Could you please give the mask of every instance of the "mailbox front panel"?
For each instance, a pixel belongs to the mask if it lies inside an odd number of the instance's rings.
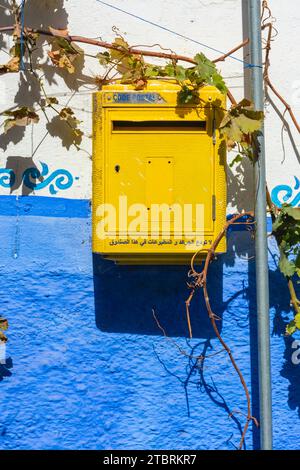
[[[169,263],[179,264],[190,258],[192,253],[200,249],[206,252],[225,221],[225,159],[218,133],[214,128],[217,120],[216,110],[210,107],[186,108],[180,109],[176,106],[157,105],[137,106],[135,102],[131,106],[109,105],[104,91],[95,97],[94,116],[93,198],[93,250],[119,262],[130,263]],[[162,94],[164,104],[171,101]],[[220,251],[225,251],[225,245],[220,244]],[[215,89],[208,87],[212,93]]]

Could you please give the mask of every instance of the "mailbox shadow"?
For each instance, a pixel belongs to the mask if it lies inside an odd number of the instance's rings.
[[[96,324],[101,331],[112,333],[125,333],[149,335],[163,335],[153,316],[152,308],[167,335],[171,337],[188,337],[188,331],[185,310],[185,301],[188,297],[187,278],[188,266],[119,266],[94,254],[94,281]],[[231,321],[236,321],[244,331],[248,331],[250,338],[250,359],[251,381],[248,385],[251,391],[252,401],[252,415],[259,419],[257,319],[256,314],[255,263],[253,255],[254,245],[250,235],[238,226],[229,232],[227,253],[218,257],[210,266],[208,282],[211,302],[213,310],[220,318],[218,326],[221,333],[223,312],[230,312]],[[198,291],[190,310],[193,330],[193,337],[199,339],[204,348],[201,355],[204,355],[210,346],[210,340],[215,337],[205,307],[202,291]],[[186,399],[188,415],[190,411],[188,387],[192,379],[198,384],[200,392],[205,390],[209,398],[225,412],[229,413],[229,406],[218,388],[217,384],[208,384],[202,370],[191,363],[182,382]],[[237,258],[245,260],[246,266],[241,271],[242,288],[232,288],[233,294],[226,300],[223,291],[230,287],[223,286],[223,272],[234,267]],[[241,314],[240,309],[236,312],[232,306],[237,298],[240,306],[241,297],[248,306],[249,312],[247,316]],[[259,429],[252,425],[252,445],[255,450],[260,448],[260,436]],[[240,432],[242,428],[242,419],[232,416]],[[163,358],[157,355],[165,370],[179,379],[173,372],[168,370]],[[199,373],[198,379],[192,374],[196,367]]]
[[[100,255],[93,254],[96,324],[101,331],[112,333],[127,333],[149,335],[161,335],[162,333],[153,315],[153,311],[168,336],[175,337],[188,337],[188,330],[186,316],[185,302],[190,292],[187,286],[189,266],[170,266],[166,265],[152,266],[131,266],[117,265],[111,261],[103,260]],[[202,291],[198,291],[195,296],[190,308],[193,337],[209,339],[215,336],[208,317],[204,302]],[[220,299],[220,303],[212,300],[213,310],[220,318],[218,325],[221,331],[223,307],[222,296],[223,262],[219,260],[211,265],[209,274],[214,295],[214,299]]]
[[[98,254],[93,254],[94,289],[96,325],[101,331],[112,333],[125,333],[149,335],[163,335],[154,317],[153,312],[169,337],[188,337],[188,332],[185,302],[189,295],[190,291],[187,285],[189,266],[163,265],[152,266],[118,265],[111,261],[105,260]],[[223,298],[223,275],[224,267],[234,266],[236,256],[241,257],[251,257],[253,253],[249,251],[249,234],[240,235],[234,232],[229,235],[227,253],[221,256],[210,265],[208,279],[211,305],[214,312],[219,318],[218,327],[221,332],[223,314],[228,308],[230,300],[225,302]],[[216,337],[208,317],[202,290],[198,290],[194,298],[190,308],[193,337],[208,340]],[[245,288],[243,292],[238,292],[233,296],[245,295],[246,299],[252,306],[253,298],[249,299],[249,291]],[[248,273],[252,280],[254,273]]]

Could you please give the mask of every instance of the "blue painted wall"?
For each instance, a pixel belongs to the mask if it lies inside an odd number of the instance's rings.
[[[227,415],[234,409],[247,410],[241,387],[224,353],[208,358],[201,368],[180,353],[175,345],[163,337],[153,319],[152,308],[166,331],[183,350],[194,355],[219,351],[220,347],[210,327],[200,293],[192,309],[192,320],[195,338],[188,342],[183,300],[188,296],[185,267],[118,267],[91,255],[89,201],[73,202],[56,199],[55,206],[48,198],[28,197],[21,198],[1,197],[0,202],[0,269],[1,315],[6,316],[10,322],[7,365],[0,366],[0,449],[232,449],[239,441],[243,417],[237,413],[232,420]],[[224,338],[229,343],[251,389],[254,415],[258,415],[255,288],[253,241],[247,232],[231,232],[228,253],[212,265],[209,284],[214,310],[221,317],[220,325]],[[278,270],[275,245],[270,238],[271,311],[274,436],[275,449],[295,449],[299,447],[300,424],[300,367],[291,362],[293,339],[283,338],[284,325],[290,315],[286,287]],[[251,428],[246,441],[247,449],[258,448],[258,430]]]

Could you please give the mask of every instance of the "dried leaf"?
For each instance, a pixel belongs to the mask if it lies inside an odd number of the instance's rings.
[[[50,26],[49,27],[49,31],[55,36],[68,37],[69,34],[68,29],[56,29]]]
[[[84,52],[81,48],[65,39],[65,37],[55,38],[55,39],[52,43],[52,50],[48,51],[48,55],[51,60],[53,64],[60,68],[66,69],[71,75],[75,72],[75,68],[74,63],[78,57],[80,55]]]
[[[79,121],[75,118],[74,112],[71,108],[67,107],[64,107],[59,114],[60,118],[67,121],[70,119],[75,119],[77,123],[81,122]]]
[[[236,146],[236,142],[232,140],[228,139],[227,142],[227,148],[229,151],[233,150]]]
[[[49,106],[51,106],[59,104],[59,102],[57,98],[55,97],[48,97],[42,100],[41,101],[41,105],[43,108]]]
[[[78,127],[78,126],[81,122],[81,121],[77,119],[72,109],[68,107],[66,107],[61,110],[59,114],[59,118],[67,124],[70,130],[73,135],[72,140],[74,141],[72,142],[78,149],[78,145],[80,145],[82,138],[84,134]]]
[[[118,49],[112,49],[110,54],[111,56],[111,60],[117,64],[116,70],[123,75],[123,79],[125,78],[124,75],[134,67],[134,63],[133,62],[135,58],[130,54],[129,47],[128,43],[121,37],[117,37],[112,44],[118,47]]]
[[[0,66],[0,75],[11,72],[19,72],[20,65],[21,51],[21,47],[18,41],[10,50],[9,53],[10,51],[11,58],[7,64],[1,65]]]
[[[10,59],[8,63],[4,65],[0,65],[0,75],[11,72],[11,73],[18,72],[19,72],[20,64],[20,57],[12,57],[14,58]]]
[[[82,131],[77,127],[80,121],[76,119],[73,112],[70,112],[70,108],[64,108],[60,114],[55,116],[46,126],[48,131],[52,136],[58,137],[62,140],[62,145],[69,149],[72,144],[79,150],[83,135],[84,135]]]
[[[140,90],[144,89],[147,83],[147,81],[146,80],[141,78],[142,79],[138,79],[135,83],[135,90]]]
[[[22,107],[12,111],[6,111],[1,114],[10,117],[4,121],[4,132],[6,133],[12,128],[16,126],[26,126],[32,123],[39,123],[39,117],[37,113],[32,109],[28,107]]]
[[[125,55],[131,54],[129,52],[129,44],[121,37],[117,37],[113,43],[112,44],[117,47],[118,47],[118,51],[117,49],[112,49],[111,52],[111,56],[113,60],[118,60],[123,59],[121,58]]]
[[[0,330],[0,342],[5,343],[7,342],[7,338],[4,333],[3,334]]]
[[[5,331],[8,329],[8,322],[6,318],[0,317],[0,330]]]
[[[246,147],[248,146],[251,140],[249,136],[261,129],[263,119],[264,115],[262,111],[255,111],[250,101],[243,99],[240,103],[233,105],[225,115],[220,125],[221,133],[230,141],[236,142],[241,144],[246,143]]]

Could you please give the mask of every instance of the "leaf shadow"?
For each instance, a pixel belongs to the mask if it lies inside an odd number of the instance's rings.
[[[24,184],[23,175],[25,170],[29,168],[33,168],[39,171],[35,163],[31,157],[25,158],[27,157],[15,156],[10,156],[7,158],[6,167],[8,169],[13,170],[15,177],[15,181],[13,185],[10,189],[10,194],[17,190],[21,187],[22,196],[26,196],[32,193],[35,190],[32,188],[30,188]],[[43,177],[35,178],[35,179],[31,177],[34,183],[38,181],[41,182],[43,181]]]
[[[12,375],[11,369],[13,368],[13,362],[11,358],[7,358],[5,364],[0,364],[0,382],[3,381],[4,378],[11,377]]]
[[[25,69],[19,72],[19,79],[18,88],[14,97],[14,108],[25,106],[30,108],[39,107],[42,99],[44,96],[38,79],[42,78],[44,84],[59,86],[62,81],[69,91],[72,97],[72,92],[76,93],[81,86],[94,83],[94,78],[83,73],[85,59],[84,54],[80,55],[76,58],[76,73],[71,74],[66,70],[52,65],[51,60],[46,55],[46,49],[50,49],[50,45],[53,40],[51,37],[41,36],[37,39],[37,44],[33,51],[32,58],[34,64],[33,68],[34,74],[27,55],[24,60]],[[33,0],[26,2],[24,11],[25,25],[38,29],[43,29],[47,30],[50,26],[56,29],[67,29],[68,25],[68,14],[64,5],[64,0]],[[56,115],[52,118],[47,109],[47,114],[49,114],[47,129],[51,136],[60,138],[63,146],[69,149],[72,144],[79,145],[82,140],[78,137],[74,137],[69,127],[58,119]],[[26,132],[26,127],[15,127],[6,134],[0,134],[0,148],[6,151],[10,143],[17,144],[22,140]],[[10,15],[7,15],[5,10],[1,7],[0,12],[0,23],[4,25],[13,25],[13,20]],[[8,0],[0,0],[0,5],[7,6]],[[40,73],[37,75],[35,71],[36,63]],[[32,133],[38,132],[33,125]]]
[[[206,377],[206,371],[212,369],[206,368],[205,363],[210,354],[212,347],[209,339],[193,346],[192,347],[187,339],[188,356],[180,359],[185,361],[185,377],[183,378],[172,370],[167,364],[165,359],[158,353],[157,348],[153,345],[154,354],[166,372],[171,376],[177,379],[181,384],[184,390],[188,418],[191,417],[191,410],[189,394],[189,386],[195,386],[200,394],[205,393],[212,403],[223,410],[235,424],[240,435],[242,437],[243,429],[241,422],[230,408],[225,398],[221,392],[212,376],[210,378],[211,384]],[[236,444],[231,441],[232,433],[227,440],[226,443],[237,449]],[[197,351],[200,347],[202,347],[202,351],[198,352]],[[246,441],[243,446],[246,450]]]
[[[53,117],[51,121],[46,124],[46,128],[49,133],[52,137],[57,137],[61,139],[61,144],[69,150],[72,145],[77,145],[78,147],[81,143],[82,137],[80,136],[76,136],[73,131],[67,123],[66,121],[60,119],[59,115]]]

